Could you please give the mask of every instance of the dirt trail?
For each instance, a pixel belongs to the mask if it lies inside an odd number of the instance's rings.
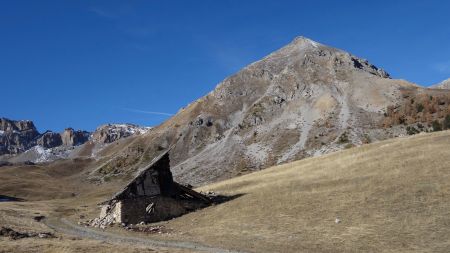
[[[191,250],[195,252],[227,253],[242,253],[244,252],[224,249],[207,246],[198,243],[178,241],[166,241],[121,235],[116,234],[79,226],[72,223],[66,219],[62,218],[51,218],[43,220],[47,226],[56,231],[65,234],[84,238],[105,241],[112,243],[123,243],[136,245],[137,244],[150,247],[177,248]]]

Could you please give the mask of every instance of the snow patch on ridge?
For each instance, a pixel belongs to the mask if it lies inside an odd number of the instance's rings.
[[[74,147],[66,147],[62,146],[51,148],[46,148],[40,145],[37,145],[18,155],[21,158],[17,161],[30,161],[34,163],[43,163],[55,161],[55,160],[68,158],[70,154],[74,151]]]
[[[38,156],[34,161],[34,162],[39,163],[48,161],[51,154],[51,150],[50,149],[46,149],[43,147],[39,145],[38,145],[32,148],[38,155]]]
[[[136,134],[144,134],[148,132],[153,127],[143,127],[132,124],[108,124],[107,126],[109,131],[113,134],[117,134],[121,133],[126,135],[127,136],[135,135]],[[98,130],[105,127],[105,126],[100,126],[100,127],[96,129]],[[92,134],[91,137],[92,139]]]
[[[124,124],[114,124],[111,126],[125,130],[128,133],[132,135],[137,134],[144,134],[150,130],[152,128],[150,127],[141,127],[136,125]],[[113,131],[118,131],[115,129],[113,129]]]

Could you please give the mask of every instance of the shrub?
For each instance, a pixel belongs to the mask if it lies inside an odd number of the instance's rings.
[[[442,125],[443,129],[450,129],[450,115],[447,115],[444,120]]]
[[[417,112],[422,112],[424,108],[423,104],[420,103],[416,105]]]
[[[434,120],[432,123],[433,132],[434,131],[441,131],[442,129],[442,127],[440,123],[438,122],[440,121]]]
[[[338,142],[342,144],[343,143],[348,143],[349,141],[348,135],[345,131],[343,134],[341,134],[338,140]]]
[[[364,134],[363,139],[363,143],[368,144],[372,142],[372,141],[369,135],[368,134]]]
[[[407,126],[406,129],[408,135],[413,135],[419,133],[420,131],[415,128],[416,127],[411,126]]]
[[[344,149],[348,149],[353,147],[355,146],[351,143],[349,143],[345,145],[344,148]]]

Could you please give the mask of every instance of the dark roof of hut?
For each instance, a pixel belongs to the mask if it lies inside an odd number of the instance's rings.
[[[137,180],[145,175],[146,172],[151,169],[161,160],[167,156],[167,159],[169,159],[169,152],[172,148],[169,148],[158,156],[153,159],[149,164],[145,166],[140,170],[139,174],[135,177],[120,191],[116,193],[113,197],[106,201],[100,203],[100,205],[112,203],[115,200],[120,200],[128,197],[127,195],[128,191]],[[170,183],[171,185],[172,191],[177,193],[177,195],[182,195],[187,196],[194,199],[198,199],[205,202],[210,202],[209,198],[189,188],[177,183],[172,180]],[[170,172],[170,164],[169,166],[169,174]]]

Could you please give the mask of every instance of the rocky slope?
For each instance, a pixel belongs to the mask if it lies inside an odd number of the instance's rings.
[[[181,135],[176,142],[174,155],[179,162],[174,174],[192,183],[201,183],[206,180],[220,178],[224,176],[243,173],[310,156],[317,155],[340,149],[349,145],[357,145],[373,140],[387,138],[391,133],[378,131],[386,106],[395,104],[401,97],[400,89],[415,87],[407,82],[391,80],[386,72],[374,66],[367,61],[340,50],[323,45],[300,36],[291,43],[225,80],[212,92],[192,105],[183,112],[174,117],[174,121],[184,118],[181,114],[190,114],[189,122],[184,122],[178,130]]]
[[[326,46],[303,37],[298,37],[286,46],[245,68],[221,82],[213,91],[179,111],[176,115],[123,149],[112,159],[98,169],[97,173],[104,176],[127,175],[143,166],[164,149],[172,147],[171,156],[174,176],[181,182],[200,185],[310,156],[314,156],[357,145],[423,131],[433,131],[432,121],[442,122],[448,110],[448,91],[430,90],[403,80],[394,80],[383,70],[360,58],[341,50]],[[417,102],[429,96],[435,98],[425,110],[419,112]],[[416,103],[410,103],[417,97]]]

